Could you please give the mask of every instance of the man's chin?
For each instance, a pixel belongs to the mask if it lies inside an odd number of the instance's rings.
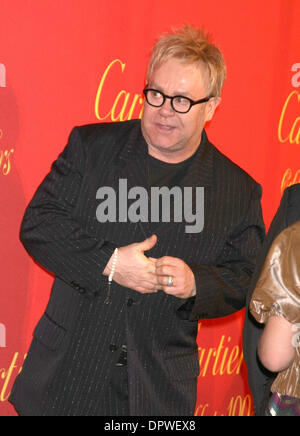
[[[160,160],[164,160],[164,158],[168,158],[175,157],[181,149],[177,144],[163,143],[159,142],[161,143],[156,143],[149,145],[148,144],[148,149],[149,153],[151,156]]]

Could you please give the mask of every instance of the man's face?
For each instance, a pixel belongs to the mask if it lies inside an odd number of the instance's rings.
[[[220,99],[215,98],[206,103],[193,106],[188,113],[183,114],[175,112],[171,106],[170,99],[166,99],[164,105],[158,108],[151,106],[145,101],[141,125],[143,134],[148,146],[148,150],[150,155],[158,159],[168,162],[174,163],[182,161],[191,156],[196,150],[200,144],[202,131],[205,123],[211,119]],[[207,97],[206,80],[206,73],[203,67],[184,63],[174,58],[171,58],[157,68],[150,79],[146,87],[155,89],[169,96],[181,95],[189,98],[193,100],[197,100]]]

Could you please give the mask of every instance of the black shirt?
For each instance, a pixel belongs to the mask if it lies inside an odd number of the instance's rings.
[[[155,187],[159,188],[166,187],[170,190],[174,187],[183,188],[182,184],[185,175],[189,169],[191,163],[194,158],[195,154],[189,158],[182,162],[176,163],[169,163],[161,161],[149,155],[148,158],[148,182],[150,190]],[[155,222],[162,222],[167,221],[174,222],[175,205],[175,200],[176,194],[172,195],[168,195],[163,198],[163,194],[160,196],[156,207],[159,207],[158,216],[159,220]],[[178,214],[178,205],[182,213],[179,216],[183,214],[183,203],[181,200],[181,204],[176,204],[176,210]],[[175,221],[179,221],[177,217]],[[151,207],[154,207],[153,203]]]

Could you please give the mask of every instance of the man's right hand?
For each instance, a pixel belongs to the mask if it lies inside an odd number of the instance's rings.
[[[151,293],[155,292],[160,288],[157,280],[155,264],[155,259],[145,257],[144,252],[153,248],[157,242],[157,235],[153,235],[140,243],[134,243],[127,246],[121,247],[118,250],[118,256],[113,280],[120,285],[134,290],[141,293]],[[112,260],[113,256],[112,256],[103,272],[104,275],[109,276],[111,270]]]

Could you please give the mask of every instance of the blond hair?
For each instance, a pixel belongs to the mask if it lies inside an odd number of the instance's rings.
[[[207,90],[210,96],[214,96],[219,97],[226,78],[226,65],[222,53],[211,41],[211,37],[203,30],[190,25],[185,25],[183,28],[175,30],[171,33],[163,35],[154,45],[148,67],[147,76],[147,82],[149,82],[155,69],[162,64],[171,58],[175,58],[184,62],[205,67],[208,74],[208,81]]]

